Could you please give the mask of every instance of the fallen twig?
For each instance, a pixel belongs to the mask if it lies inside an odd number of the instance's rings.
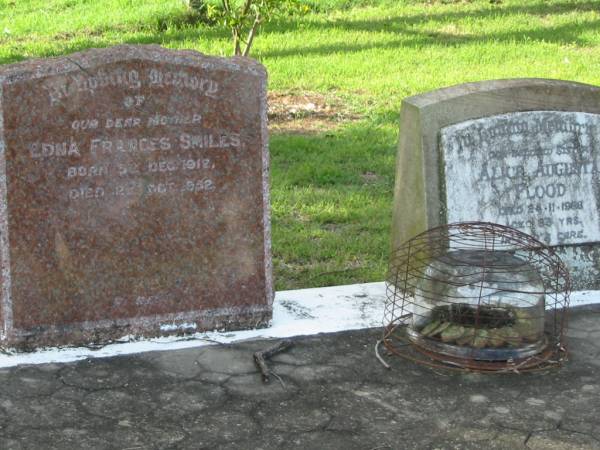
[[[381,340],[378,340],[375,345],[375,354],[377,358],[386,369],[391,369],[391,366],[385,362],[381,356],[380,356],[378,348],[379,346],[382,342]]]
[[[260,371],[262,376],[263,382],[268,383],[270,380],[270,375],[271,373],[265,361],[270,358],[276,354],[281,352],[290,348],[293,344],[291,340],[284,340],[271,347],[263,351],[255,352],[253,356],[256,364]]]

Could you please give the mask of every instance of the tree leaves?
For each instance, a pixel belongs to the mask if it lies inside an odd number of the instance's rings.
[[[308,12],[309,8],[301,3],[301,0],[215,0],[199,1],[194,2],[194,9],[205,14],[207,19],[212,22],[217,23],[229,29],[232,36],[235,55],[248,56],[254,39],[262,24],[271,20],[278,15],[288,15]]]

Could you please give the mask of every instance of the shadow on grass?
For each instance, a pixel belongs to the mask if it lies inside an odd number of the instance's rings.
[[[419,48],[425,46],[452,46],[484,42],[540,41],[586,45],[591,44],[580,36],[587,31],[596,31],[600,26],[600,19],[549,27],[539,27],[524,31],[511,31],[478,35],[460,35],[444,32],[415,30],[415,25],[427,22],[439,22],[441,26],[466,18],[470,20],[489,19],[499,16],[507,17],[513,15],[549,16],[555,14],[580,13],[600,10],[600,4],[594,1],[578,2],[567,2],[563,2],[516,6],[490,6],[476,10],[459,10],[450,12],[429,14],[397,15],[383,19],[367,20],[349,20],[343,19],[305,24],[303,29],[310,28],[318,29],[329,28],[360,32],[387,33],[403,37],[383,43],[353,44],[341,44],[299,47],[288,49],[261,52],[261,57],[283,57],[301,54],[311,54],[324,55],[334,53],[345,53],[358,52],[372,49],[410,47]],[[298,28],[297,22],[288,21],[275,23],[268,30],[274,32],[288,32]]]
[[[557,14],[595,12],[600,12],[600,4],[597,0],[585,1],[564,1],[548,2],[535,5],[515,5],[505,6],[501,4],[491,5],[476,10],[463,8],[456,6],[454,11],[435,13],[399,14],[394,16],[386,15],[385,19],[369,20],[354,20],[338,19],[325,22],[312,22],[308,24],[303,23],[303,28],[321,28],[325,27],[334,28],[346,28],[351,30],[370,31],[404,31],[407,27],[416,25],[426,22],[438,22],[445,23],[467,18],[474,20],[495,18],[499,16],[526,15],[543,17]],[[276,26],[281,31],[290,31],[298,29],[298,21],[279,21]]]
[[[179,43],[189,41],[205,41],[229,39],[228,31],[224,28],[206,25],[195,15],[183,10],[175,14],[167,14],[154,16],[150,21],[118,26],[112,25],[104,25],[75,32],[62,32],[52,36],[42,38],[47,41],[41,50],[36,52],[36,58],[59,56],[93,48],[103,48],[121,44],[134,44],[138,45],[153,44],[168,46],[175,46]],[[0,44],[13,49],[6,56],[0,56],[0,64],[12,63],[31,58],[31,52],[26,52],[22,50],[21,42],[29,42],[30,36],[9,39],[0,37]],[[59,43],[61,45],[50,45]]]
[[[301,18],[274,22],[266,25],[264,32],[285,33],[299,29],[300,22],[303,30],[344,29],[350,31],[387,34],[398,37],[381,43],[365,43],[331,44],[265,51],[257,51],[254,56],[259,58],[296,56],[300,54],[326,55],[334,53],[349,53],[380,49],[393,49],[405,47],[419,48],[427,46],[455,46],[486,42],[538,41],[584,45],[590,45],[582,36],[586,31],[596,31],[600,26],[600,19],[565,24],[552,27],[539,27],[524,31],[510,31],[476,35],[463,35],[440,31],[417,30],[414,26],[426,22],[438,22],[442,26],[462,19],[477,20],[491,19],[498,16],[508,17],[515,15],[548,16],[556,14],[581,13],[600,10],[600,2],[592,1],[573,2],[568,1],[532,5],[491,5],[474,10],[457,8],[453,11],[437,13],[402,14],[375,20],[356,20],[338,19],[330,21],[305,21]],[[133,24],[122,30],[126,36],[120,36],[119,42],[114,42],[111,38],[115,31],[113,27],[106,26],[84,31],[79,36],[64,34],[51,37],[57,41],[64,40],[64,46],[39,52],[38,57],[55,56],[96,47],[106,47],[120,43],[137,44],[156,44],[175,47],[182,42],[230,39],[228,31],[224,27],[206,25],[195,15],[184,9],[175,14],[160,15],[145,23]],[[0,59],[0,63],[5,64],[25,59],[30,56],[19,50],[19,46],[15,44],[15,50]],[[84,34],[91,37],[85,39]]]
[[[153,44],[165,46],[175,46],[179,42],[199,40],[222,39],[228,35],[219,31],[195,30],[188,30],[165,34],[161,33],[151,34],[142,34],[131,36],[126,36],[118,41],[114,41],[110,39],[101,39],[101,35],[95,39],[78,39],[67,41],[59,47],[51,47],[37,52],[35,58],[41,58],[59,56],[94,48],[104,48],[122,44],[129,44],[142,45]],[[0,64],[4,64],[13,63],[28,59],[31,59],[31,55],[23,52],[19,52],[18,47],[6,56],[0,56]]]

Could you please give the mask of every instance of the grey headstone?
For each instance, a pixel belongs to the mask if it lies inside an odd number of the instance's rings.
[[[420,232],[441,224],[466,221],[486,221],[508,225],[532,235],[555,249],[569,267],[575,289],[600,289],[600,163],[600,89],[594,86],[564,81],[536,79],[517,79],[465,84],[404,99],[401,114],[401,134],[398,154],[393,233],[394,248]]]

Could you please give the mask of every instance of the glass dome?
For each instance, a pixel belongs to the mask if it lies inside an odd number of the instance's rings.
[[[441,255],[432,259],[423,272],[423,277],[417,281],[414,296],[413,313],[409,331],[410,338],[422,345],[445,354],[491,360],[517,358],[537,353],[545,347],[544,329],[545,295],[543,282],[537,270],[525,260],[505,251],[488,252],[480,250],[455,250]]]
[[[554,251],[530,235],[503,225],[481,222],[468,222],[440,226],[419,234],[393,251],[387,279],[387,298],[385,308],[383,342],[391,352],[428,365],[490,371],[533,369],[559,363],[565,359],[566,353],[563,340],[570,289],[570,281],[567,269]]]

